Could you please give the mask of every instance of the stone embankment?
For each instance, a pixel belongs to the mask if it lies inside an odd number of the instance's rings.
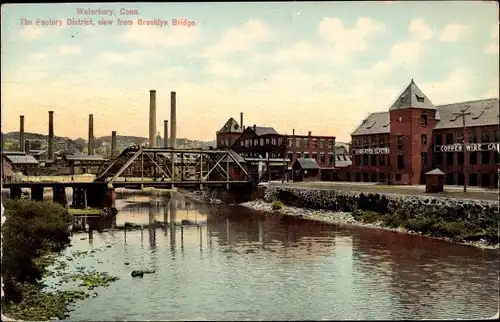
[[[269,185],[266,190],[264,200],[260,200],[242,203],[242,206],[258,210],[296,216],[309,219],[339,224],[346,224],[380,228],[434,237],[481,247],[498,248],[498,237],[499,209],[498,202],[486,201],[450,199],[427,196],[403,196],[372,194],[367,194],[334,190],[288,187],[277,185]]]

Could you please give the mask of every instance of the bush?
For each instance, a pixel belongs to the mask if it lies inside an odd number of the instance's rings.
[[[42,276],[43,268],[35,263],[36,259],[48,252],[61,250],[69,241],[69,226],[71,222],[71,217],[66,209],[58,204],[50,202],[36,202],[22,199],[9,201],[5,206],[5,222],[2,228],[3,242],[2,276],[4,284],[5,300],[17,302],[21,300],[23,283],[37,284]]]
[[[273,210],[279,210],[283,208],[284,206],[284,205],[280,200],[276,200],[274,201],[273,201],[271,206]]]

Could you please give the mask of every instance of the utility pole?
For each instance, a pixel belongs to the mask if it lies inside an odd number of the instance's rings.
[[[461,110],[460,113],[451,113],[458,118],[458,117],[462,117],[463,131],[463,140],[462,144],[464,162],[463,163],[464,183],[463,190],[465,192],[467,191],[468,171],[467,167],[466,140],[466,129],[465,116],[470,115],[472,114],[470,112],[466,112],[469,108],[471,106],[467,106],[466,108]]]

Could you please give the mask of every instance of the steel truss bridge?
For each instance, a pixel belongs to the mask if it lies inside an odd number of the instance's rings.
[[[101,165],[97,173],[95,182],[103,182],[116,186],[132,186],[136,185],[157,187],[166,186],[226,186],[226,188],[234,184],[249,184],[253,182],[244,165],[240,162],[241,158],[232,151],[226,150],[159,148],[126,148],[120,155]]]

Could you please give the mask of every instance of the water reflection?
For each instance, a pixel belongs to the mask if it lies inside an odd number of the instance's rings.
[[[259,214],[238,207],[201,205],[175,194],[171,196],[123,196],[116,202],[122,206],[117,217],[119,223],[132,222],[149,226],[143,231],[128,231],[125,239],[119,235],[126,232],[115,231],[111,242],[104,233],[94,235],[92,245],[76,243],[74,247],[99,247],[106,242],[115,244],[107,253],[95,253],[112,262],[101,269],[110,270],[122,279],[100,292],[99,299],[88,299],[70,317],[74,320],[88,320],[98,315],[103,320],[200,320],[225,320],[378,319],[395,319],[482,318],[496,314],[498,302],[498,253],[397,233],[352,227],[348,228],[293,218]],[[155,269],[156,273],[140,280],[130,279],[130,270],[143,267]],[[149,248],[143,248],[143,234],[148,234]],[[130,266],[121,265],[124,260],[130,262]],[[103,299],[110,304],[103,308]],[[185,225],[197,222],[201,225]]]

